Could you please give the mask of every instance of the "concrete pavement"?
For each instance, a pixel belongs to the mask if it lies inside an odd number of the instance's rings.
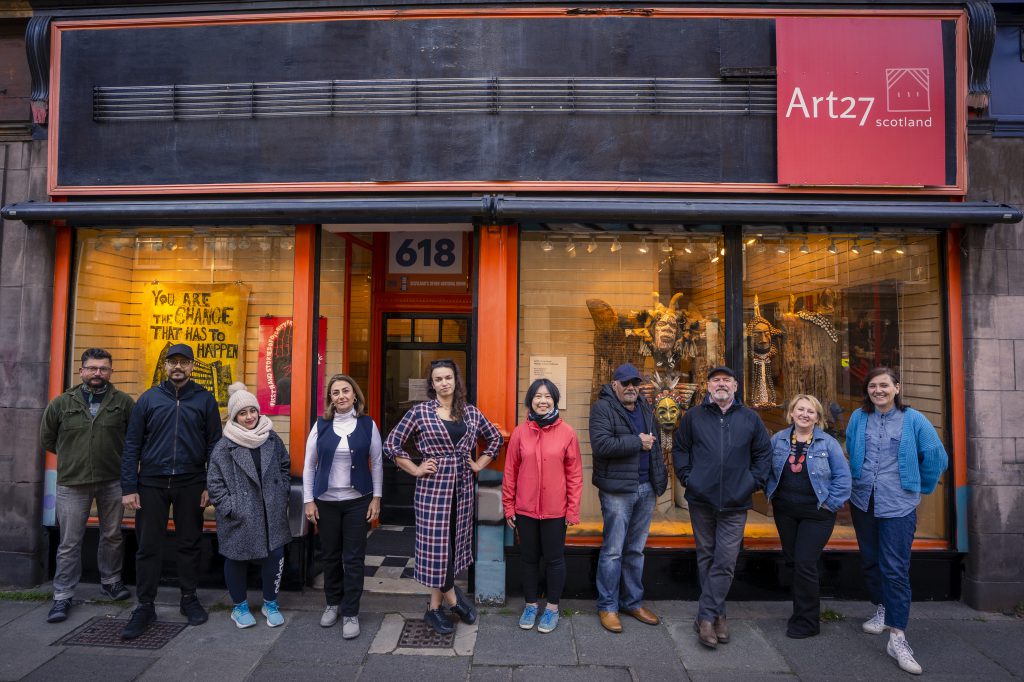
[[[483,608],[476,626],[459,625],[453,647],[425,650],[398,646],[405,619],[421,618],[426,602],[422,595],[365,593],[362,605],[360,638],[343,641],[340,623],[329,630],[318,626],[323,600],[321,592],[282,593],[279,600],[287,624],[271,630],[259,614],[260,593],[249,594],[258,626],[239,631],[229,619],[229,601],[225,591],[201,590],[201,599],[211,610],[209,623],[184,629],[161,648],[148,650],[64,644],[60,641],[96,617],[127,618],[131,603],[103,601],[97,585],[80,585],[71,618],[59,625],[44,622],[51,602],[0,599],[0,680],[41,680],[117,682],[132,680],[168,682],[229,682],[283,680],[428,681],[433,679],[512,682],[551,679],[568,682],[691,680],[911,680],[885,652],[886,637],[862,634],[860,624],[873,610],[860,602],[826,602],[824,606],[836,614],[836,621],[824,623],[820,637],[796,641],[784,636],[787,602],[730,602],[732,641],[713,651],[701,648],[692,630],[694,602],[662,601],[647,604],[664,619],[660,626],[649,626],[623,616],[624,633],[616,635],[601,630],[592,602],[564,601],[560,626],[550,635],[518,629],[519,601],[504,608]],[[1024,619],[974,611],[959,603],[914,603],[908,637],[928,680],[1024,680]],[[160,621],[184,622],[177,609],[177,590],[161,588],[158,607]]]

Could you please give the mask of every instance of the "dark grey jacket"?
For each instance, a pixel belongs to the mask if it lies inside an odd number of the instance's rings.
[[[220,555],[240,561],[264,559],[269,551],[287,544],[291,539],[288,517],[288,504],[290,484],[289,455],[279,436],[273,431],[260,448],[262,476],[258,479],[250,450],[223,436],[211,452],[207,482],[210,501],[215,507]]]
[[[592,482],[599,489],[607,493],[619,494],[636,492],[639,479],[638,467],[641,444],[639,436],[633,433],[632,424],[629,413],[616,396],[610,384],[602,385],[598,399],[591,407],[589,425],[590,442],[593,458]],[[653,412],[646,400],[640,397],[636,404],[643,414],[648,433],[654,433],[655,443],[650,452],[649,479],[655,494],[659,496],[665,492],[667,485],[667,472],[661,451],[658,426],[654,422]]]

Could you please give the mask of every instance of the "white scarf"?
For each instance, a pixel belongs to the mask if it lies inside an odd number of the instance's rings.
[[[252,449],[261,447],[266,441],[273,428],[271,420],[265,415],[260,415],[259,420],[253,429],[247,429],[234,420],[227,422],[223,430],[223,436],[240,446]]]

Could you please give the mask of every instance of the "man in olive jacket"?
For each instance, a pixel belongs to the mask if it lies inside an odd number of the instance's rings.
[[[134,400],[111,385],[112,357],[105,349],[91,348],[82,353],[80,373],[82,382],[53,399],[45,410],[40,428],[40,440],[45,449],[57,454],[57,484],[55,508],[60,537],[53,583],[54,603],[47,616],[47,622],[56,623],[67,619],[81,572],[81,549],[92,504],[95,498],[100,528],[97,559],[103,594],[115,600],[127,599],[131,595],[121,581],[123,550],[121,526],[123,511],[121,503],[120,472],[127,427]]]
[[[612,382],[603,386],[590,412],[589,429],[593,461],[593,484],[598,487],[603,519],[603,539],[597,573],[598,609],[601,625],[610,632],[619,633],[622,629],[619,611],[647,624],[657,625],[661,620],[642,604],[644,552],[657,497],[667,488],[667,471],[660,451],[658,431],[651,407],[638,391],[643,379],[632,364],[626,363],[615,369]]]
[[[708,373],[708,395],[703,403],[687,411],[675,433],[673,441],[673,464],[679,480],[684,486],[695,539],[701,593],[694,627],[700,642],[711,649],[729,641],[730,636],[726,620],[725,601],[733,579],[736,563],[743,539],[748,510],[752,507],[752,493],[764,487],[770,473],[771,461],[770,436],[758,414],[735,399],[738,384],[735,373],[729,367],[715,367]]]

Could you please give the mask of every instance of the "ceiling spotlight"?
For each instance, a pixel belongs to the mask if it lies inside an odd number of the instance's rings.
[[[665,238],[662,242],[660,248],[661,252],[666,253],[670,253],[674,250],[668,238]]]
[[[750,246],[756,243],[757,241],[757,237],[755,236],[750,236],[746,241],[746,245]]]
[[[198,249],[198,245],[193,237],[189,237],[187,241],[187,247],[189,251],[195,251]]]
[[[554,246],[550,239],[546,237],[542,244],[542,250],[545,252],[549,252],[553,250]]]
[[[642,254],[647,254],[649,251],[649,247],[647,243],[646,238],[642,238],[640,245],[638,247],[638,252]]]
[[[787,254],[789,250],[787,246],[784,241],[780,241],[776,249],[777,253],[781,255]]]
[[[799,250],[803,254],[810,254],[810,249],[807,242],[806,238],[802,239],[802,244]]]
[[[166,246],[167,250],[172,251],[178,250],[179,246],[175,239],[171,238],[172,239],[168,239]]]
[[[692,240],[688,237],[685,243],[684,242],[683,248],[684,252],[688,254],[692,254],[693,252]]]
[[[853,242],[850,248],[850,252],[856,255],[860,255],[861,251],[858,238],[854,238]]]
[[[593,253],[598,247],[598,245],[595,238],[592,237],[588,243],[586,249],[588,253]]]
[[[616,236],[610,246],[610,250],[612,253],[617,252],[622,248],[621,244]]]
[[[285,238],[281,243],[282,248],[287,251],[293,250],[295,246],[294,242],[294,238]]]
[[[572,237],[569,237],[565,249],[566,252],[574,256],[576,251],[576,246]]]
[[[154,251],[159,251],[163,250],[164,246],[163,241],[157,239],[150,242],[151,248]]]
[[[271,239],[267,237],[258,239],[258,244],[259,250],[265,252],[271,250]]]
[[[720,254],[721,256],[725,256],[726,254],[726,250],[724,246],[720,248]]]
[[[906,237],[903,237],[895,249],[895,252],[900,255],[905,255],[907,248],[907,241]]]
[[[876,241],[873,250],[873,254],[880,254],[884,253],[884,248],[882,245],[881,241]]]
[[[247,236],[243,236],[240,240],[238,245],[240,249],[244,250],[248,250],[251,246],[251,240]]]
[[[720,259],[720,258],[719,254],[715,252],[711,252],[709,255],[709,259],[711,263],[717,263]]]
[[[832,254],[838,254],[838,248],[836,244],[836,240],[834,239],[830,239],[830,243],[827,249],[828,252]]]

